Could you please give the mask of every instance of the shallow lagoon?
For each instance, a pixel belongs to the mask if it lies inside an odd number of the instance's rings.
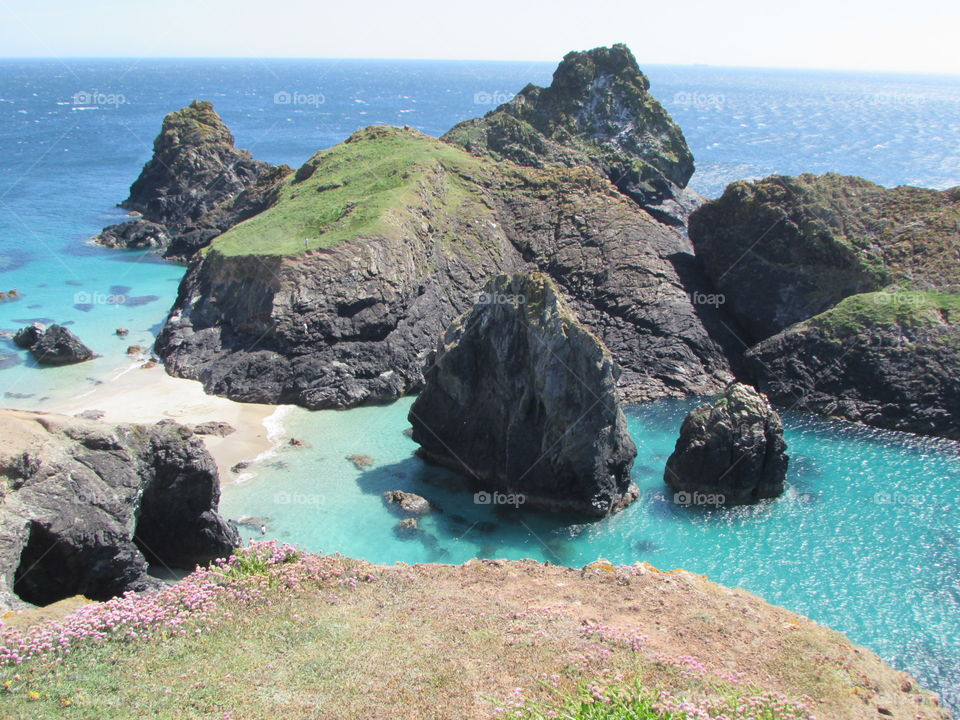
[[[960,701],[960,449],[954,444],[788,413],[784,416],[790,457],[789,491],[778,500],[738,509],[686,508],[675,505],[661,478],[682,418],[695,401],[665,401],[629,408],[629,427],[639,451],[633,472],[642,497],[624,512],[596,523],[504,506],[474,503],[474,494],[451,472],[425,464],[413,455],[416,446],[404,432],[410,398],[389,405],[342,411],[309,412],[293,408],[284,420],[285,434],[307,441],[303,449],[286,445],[252,468],[256,476],[225,488],[221,505],[224,516],[266,525],[268,535],[315,551],[336,552],[380,563],[462,562],[472,557],[529,558],[578,567],[602,556],[616,563],[647,561],[662,569],[683,567],[728,585],[741,587],[848,634],[896,666],[916,674],[954,703]],[[397,488],[426,496],[439,510],[422,519],[420,534],[404,535],[395,528],[399,518],[381,499],[382,493]],[[370,468],[359,470],[347,457],[358,454],[374,458]],[[248,538],[261,536],[255,528],[242,529]]]

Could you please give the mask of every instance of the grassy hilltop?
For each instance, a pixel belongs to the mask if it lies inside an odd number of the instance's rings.
[[[283,184],[274,206],[233,227],[214,241],[212,247],[225,256],[252,254],[265,255],[296,255],[305,252],[304,239],[308,240],[310,249],[329,248],[342,241],[365,237],[395,236],[402,231],[398,218],[408,210],[422,206],[420,188],[439,182],[445,212],[454,214],[479,197],[476,187],[464,179],[489,173],[487,163],[458,148],[407,128],[372,126],[355,133],[343,143],[317,153]]]
[[[728,589],[685,571],[661,572],[648,565],[616,567],[599,560],[581,571],[536,563],[474,560],[462,566],[429,565],[384,567],[339,557],[308,555],[271,542],[258,544],[216,567],[199,571],[157,596],[128,597],[86,606],[58,623],[29,627],[34,612],[50,617],[51,607],[6,618],[0,637],[0,718],[210,718],[238,720],[260,718],[548,718],[666,720],[723,718],[734,720],[856,720],[889,713],[894,717],[939,718],[949,717],[907,675],[892,671],[871,653],[851,645],[843,636],[740,590]]]

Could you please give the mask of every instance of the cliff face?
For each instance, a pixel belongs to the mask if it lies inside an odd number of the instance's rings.
[[[408,129],[371,127],[315,157],[285,183],[274,206],[225,233],[191,266],[156,348],[172,374],[201,380],[208,391],[247,401],[294,402],[311,408],[340,407],[391,399],[421,387],[423,359],[447,324],[471,306],[491,274],[541,269],[554,280],[583,323],[602,339],[624,369],[621,386],[624,397],[641,401],[665,395],[718,392],[731,377],[724,347],[732,344],[716,308],[694,302],[708,290],[691,257],[689,243],[681,233],[652,219],[589,168],[525,168],[469,155],[460,149]]]
[[[729,309],[754,342],[826,310],[850,295],[877,290],[894,282],[913,289],[960,292],[960,259],[957,254],[960,188],[943,192],[909,187],[887,189],[857,177],[831,175],[773,176],[754,183],[742,181],[729,185],[722,197],[705,204],[690,216],[689,233],[698,257],[709,278],[725,296]]]
[[[197,437],[176,424],[111,426],[63,416],[5,410],[0,412],[0,575],[0,605],[45,604],[78,594],[100,600],[131,590],[145,590],[158,584],[147,575],[148,562],[188,570],[219,557],[226,557],[239,542],[239,536],[218,516],[219,480],[215,464]]]
[[[579,322],[546,275],[535,273],[499,277],[487,283],[477,303],[445,331],[435,352],[427,357],[424,388],[409,412],[414,436],[424,457],[465,474],[480,489],[523,494],[524,504],[602,516],[621,508],[638,495],[629,474],[636,452],[617,399],[616,384],[619,371],[606,348]]]
[[[96,239],[99,243],[112,247],[141,248],[161,248],[168,256],[187,257],[228,227],[261,210],[270,202],[270,190],[290,168],[272,168],[269,164],[253,159],[248,151],[236,149],[232,134],[208,101],[194,101],[191,105],[165,116],[160,133],[154,141],[153,156],[131,187],[130,195],[120,207],[142,214],[140,218],[106,228]]]
[[[649,82],[626,45],[568,53],[555,72],[550,87],[543,88],[530,84],[513,98],[484,117],[460,123],[443,136],[443,140],[460,145],[471,152],[534,167],[554,165],[594,167],[616,187],[664,221],[681,224],[685,212],[675,203],[694,171],[693,157],[679,128],[649,91]]]
[[[708,203],[691,215],[689,231],[700,265],[725,297],[727,307],[747,334],[743,379],[755,384],[776,403],[887,428],[957,438],[955,421],[960,383],[956,381],[957,353],[956,309],[960,291],[960,188],[944,191],[907,187],[887,189],[859,178],[828,174],[823,176],[773,177],[753,183],[731,183],[721,198]]]
[[[944,294],[912,292],[878,292],[849,297],[832,309],[791,327],[751,348],[746,355],[746,375],[776,402],[787,407],[801,409],[881,427],[960,440],[960,378],[960,297]]]

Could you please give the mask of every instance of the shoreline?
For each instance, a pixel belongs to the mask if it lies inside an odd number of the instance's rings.
[[[211,421],[225,421],[235,428],[235,432],[223,437],[212,435],[199,435],[217,463],[222,487],[237,481],[231,468],[238,463],[262,459],[275,450],[282,431],[281,418],[289,412],[288,406],[238,402],[214,395],[206,395],[201,382],[169,376],[161,364],[145,369],[142,363],[136,363],[103,379],[102,383],[73,397],[55,401],[43,407],[42,411],[72,416],[85,411],[96,410],[104,413],[102,420],[109,423],[151,423],[170,418],[186,426]]]

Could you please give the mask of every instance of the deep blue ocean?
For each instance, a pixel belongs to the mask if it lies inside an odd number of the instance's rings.
[[[683,415],[696,401],[658,403],[630,409],[630,428],[640,450],[633,476],[644,491],[641,500],[619,515],[594,523],[479,505],[446,474],[412,457],[413,444],[403,433],[409,399],[388,406],[318,414],[292,408],[274,422],[276,435],[307,439],[308,449],[277,450],[224,490],[222,509],[229,517],[267,525],[268,534],[314,550],[337,551],[379,562],[458,562],[474,556],[525,557],[578,566],[601,556],[623,564],[646,560],[661,568],[684,567],[729,585],[740,586],[848,634],[897,667],[915,674],[954,708],[960,708],[960,456],[957,445],[792,414],[784,416],[791,463],[787,495],[747,510],[685,509],[671,503],[661,477]],[[0,330],[13,330],[32,320],[66,322],[102,357],[75,367],[39,369],[7,340],[0,339],[0,389],[3,405],[36,408],[75,395],[128,366],[126,345],[150,343],[174,298],[183,269],[148,254],[101,250],[86,241],[103,226],[123,217],[115,208],[146,161],[163,115],[198,98],[212,100],[241,145],[262,159],[296,165],[369,123],[404,124],[437,135],[463,119],[487,112],[529,82],[548,83],[554,63],[342,61],[110,61],[0,61],[0,293],[17,288],[20,298],[0,301]],[[729,181],[771,174],[832,171],[859,175],[886,185],[909,184],[938,188],[960,185],[960,78],[648,66],[653,91],[682,127],[698,161],[692,187],[716,196]],[[387,489],[411,489],[426,495],[443,511],[424,519],[421,535],[401,536],[379,495]],[[350,453],[371,455],[375,465],[361,472],[345,459]],[[114,337],[118,325],[130,328],[129,338]]]

